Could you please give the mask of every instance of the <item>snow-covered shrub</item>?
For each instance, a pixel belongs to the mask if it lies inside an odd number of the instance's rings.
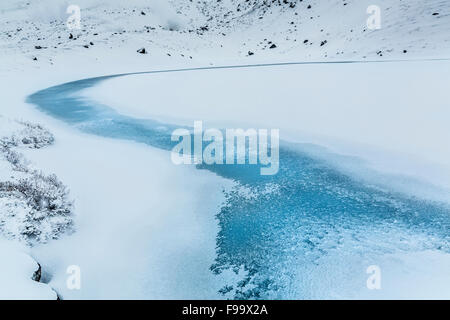
[[[51,175],[47,176],[39,172],[34,171],[31,176],[17,181],[0,182],[0,231],[8,237],[17,239],[25,242],[31,244],[38,242],[45,242],[51,239],[56,239],[63,233],[71,230],[73,223],[72,217],[73,203],[69,200],[67,188],[59,181],[55,175]]]
[[[22,121],[16,121],[0,118],[1,122],[4,126],[0,132],[0,160],[9,163],[8,170],[21,172],[17,175],[11,175],[11,181],[0,181],[0,233],[9,238],[25,242],[30,245],[39,242],[45,242],[51,239],[56,239],[63,233],[71,230],[73,222],[72,217],[73,205],[68,196],[68,190],[58,179],[55,175],[46,175],[30,168],[28,161],[15,148],[22,147],[37,149],[50,145],[54,142],[54,136],[40,125]]]
[[[47,176],[39,172],[34,172],[31,178],[23,179],[19,180],[17,187],[17,190],[26,196],[29,200],[29,204],[35,209],[41,211],[49,211],[58,214],[63,213],[65,214],[71,212],[67,208],[66,204],[67,192],[67,188],[57,179],[56,175],[51,175]]]
[[[6,161],[7,160],[11,165],[13,170],[23,172],[28,172],[28,164],[23,155],[15,151],[8,147],[2,146],[0,146],[0,155],[3,155]]]
[[[41,148],[53,144],[54,138],[52,134],[47,130],[40,125],[22,121],[17,121],[17,124],[19,124],[21,129],[12,133],[10,136],[0,138],[0,143],[4,146],[10,147],[17,146],[25,146],[31,148]]]
[[[54,143],[54,136],[47,130],[40,125],[27,122],[20,122],[25,128],[20,132],[21,136],[20,135],[21,140],[20,140],[22,144],[31,148],[41,148],[50,145]]]

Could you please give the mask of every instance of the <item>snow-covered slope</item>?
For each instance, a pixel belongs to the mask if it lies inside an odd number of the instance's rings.
[[[310,59],[360,59],[385,57],[386,58],[404,58],[429,56],[448,57],[450,46],[450,39],[443,30],[449,29],[450,21],[448,2],[441,0],[426,1],[426,5],[421,0],[403,1],[382,0],[375,3],[381,10],[381,24],[379,30],[369,30],[366,21],[370,18],[366,8],[374,4],[373,1],[340,0],[270,1],[265,0],[247,1],[229,0],[211,3],[207,2],[198,3],[197,8],[207,17],[204,27],[214,30],[209,34],[217,32],[226,33],[228,45],[233,41],[242,52],[245,48],[258,53],[270,49],[274,42],[277,47],[275,51],[299,60]]]
[[[376,2],[381,10],[381,29],[370,31],[365,23],[369,17],[367,10],[372,1],[341,0],[269,1],[265,0],[251,1],[230,0],[217,2],[180,0],[167,2],[134,1],[130,4],[124,5],[123,1],[78,1],[81,8],[81,30],[68,30],[66,24],[68,3],[64,1],[35,1],[7,0],[0,3],[2,32],[0,36],[0,50],[4,56],[0,62],[0,70],[25,66],[59,65],[69,63],[59,58],[71,51],[98,62],[113,55],[117,64],[129,59],[140,59],[147,62],[164,57],[171,57],[170,61],[182,60],[185,65],[193,60],[198,63],[221,63],[238,59],[248,63],[264,60],[290,60],[405,59],[429,57],[448,58],[450,54],[450,42],[447,31],[450,27],[450,15],[448,3],[444,0],[430,0],[425,3],[419,0],[402,1],[383,0]],[[136,50],[143,47],[149,53],[143,57],[137,57]]]

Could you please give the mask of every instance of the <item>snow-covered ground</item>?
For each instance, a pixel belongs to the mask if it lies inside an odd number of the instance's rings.
[[[57,297],[56,292],[54,291],[48,286],[42,283],[38,283],[40,276],[40,266],[25,252],[23,247],[19,244],[8,241],[0,240],[0,259],[1,263],[0,270],[0,280],[1,286],[0,295],[0,299],[4,300],[7,299],[56,299]]]
[[[17,119],[41,124],[55,136],[54,144],[41,149],[19,148],[32,167],[57,176],[70,190],[70,198],[74,200],[74,233],[30,247],[3,239],[0,248],[0,298],[56,298],[54,288],[61,298],[219,298],[221,278],[210,273],[209,267],[214,261],[218,225],[213,215],[222,202],[221,191],[231,183],[208,172],[171,165],[165,152],[142,145],[83,134],[43,114],[24,102],[26,96],[46,87],[70,81],[102,75],[200,66],[295,61],[383,60],[397,59],[450,58],[450,8],[446,0],[378,1],[382,11],[382,29],[373,31],[366,28],[368,1],[291,1],[266,7],[262,1],[249,2],[233,0],[217,3],[180,1],[138,1],[125,5],[120,1],[77,1],[82,10],[82,30],[68,30],[65,24],[68,1],[37,1],[3,0],[0,4],[0,114],[9,120],[1,121],[0,136],[9,136],[16,128],[3,123]],[[449,111],[448,105],[449,61],[352,65],[295,66],[235,71],[230,70],[149,76],[144,75],[110,80],[86,95],[133,116],[158,118],[181,124],[202,119],[213,127],[233,124],[283,128],[285,139],[322,144],[338,152],[365,158],[377,171],[414,176],[444,190],[427,192],[426,197],[438,195],[444,201],[449,181],[448,127]],[[375,296],[345,292],[320,294],[316,297],[358,297],[381,298],[406,297],[437,298],[448,297],[448,253],[420,252],[404,257],[386,257],[390,280],[406,272],[411,280],[423,275],[414,289],[392,285]],[[80,265],[82,274],[82,290],[69,290],[65,284],[69,265]],[[14,173],[7,163],[0,161],[0,181],[11,181]],[[30,255],[42,266],[44,286],[31,280],[37,264],[24,254]],[[334,284],[328,277],[322,284]],[[135,52],[144,47],[148,54]],[[214,113],[204,111],[214,107]]]

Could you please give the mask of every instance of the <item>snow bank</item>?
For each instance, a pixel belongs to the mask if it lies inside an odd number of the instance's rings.
[[[291,7],[292,0],[279,5],[257,1],[192,2],[188,0],[166,1],[137,1],[129,2],[117,1],[77,1],[81,8],[82,30],[68,30],[65,19],[69,16],[64,10],[66,2],[7,0],[0,3],[0,23],[3,27],[0,37],[0,50],[5,53],[0,62],[0,70],[37,69],[74,64],[90,62],[130,65],[135,60],[142,66],[154,66],[163,60],[172,66],[181,63],[185,66],[192,63],[201,64],[245,63],[282,61],[398,59],[412,59],[428,57],[446,58],[450,57],[450,44],[446,32],[450,25],[447,2],[439,0],[430,0],[425,4],[419,0],[393,2],[389,0],[382,0],[377,3],[382,11],[382,24],[380,30],[368,30],[366,24],[368,6],[374,4],[370,1],[302,1]],[[146,48],[147,55],[140,55],[135,52],[142,47]],[[75,53],[75,57],[67,58]]]
[[[9,300],[23,299],[56,300],[57,298],[56,292],[51,289],[48,285],[33,280],[33,278],[37,279],[37,272],[39,269],[39,265],[27,254],[23,252],[20,246],[0,239],[0,300],[6,299]]]

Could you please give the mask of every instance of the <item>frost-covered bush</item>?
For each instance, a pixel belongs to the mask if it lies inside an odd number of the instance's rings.
[[[54,143],[54,136],[40,125],[21,121],[14,121],[0,118],[3,125],[0,135],[0,161],[5,161],[7,170],[11,170],[11,181],[0,181],[0,232],[7,237],[25,242],[30,245],[40,242],[45,242],[51,239],[56,239],[63,233],[71,230],[73,222],[72,217],[73,205],[69,198],[67,188],[58,179],[55,175],[46,175],[36,170],[31,169],[27,160],[15,149],[19,147],[34,148],[41,148]],[[19,174],[12,174],[15,170]]]
[[[12,133],[10,136],[0,138],[0,143],[4,146],[8,147],[25,146],[31,148],[41,148],[53,144],[54,138],[52,134],[47,130],[40,125],[22,121],[17,121],[21,129]]]
[[[0,155],[4,155],[3,156],[7,162],[8,161],[11,165],[13,169],[13,170],[23,172],[28,172],[28,164],[23,155],[15,151],[8,147],[2,146],[0,148]]]
[[[17,191],[25,195],[29,200],[29,204],[35,209],[41,211],[48,211],[56,214],[69,213],[70,210],[67,210],[66,202],[67,194],[67,188],[58,179],[55,174],[47,176],[39,172],[34,172],[31,178],[23,179],[20,180],[16,187]]]
[[[56,239],[63,233],[71,230],[73,222],[72,217],[73,205],[68,196],[68,189],[53,175],[47,176],[39,172],[34,171],[31,176],[20,180],[16,182],[0,182],[0,231],[7,236],[11,238],[16,238],[31,244],[38,242],[46,242],[51,239]]]
[[[11,148],[18,147],[24,147],[38,149],[50,145],[54,143],[54,138],[51,133],[40,125],[22,121],[8,120],[0,117],[2,128],[0,132],[0,156],[1,156],[10,163],[15,171],[28,172],[28,163],[21,154]]]

